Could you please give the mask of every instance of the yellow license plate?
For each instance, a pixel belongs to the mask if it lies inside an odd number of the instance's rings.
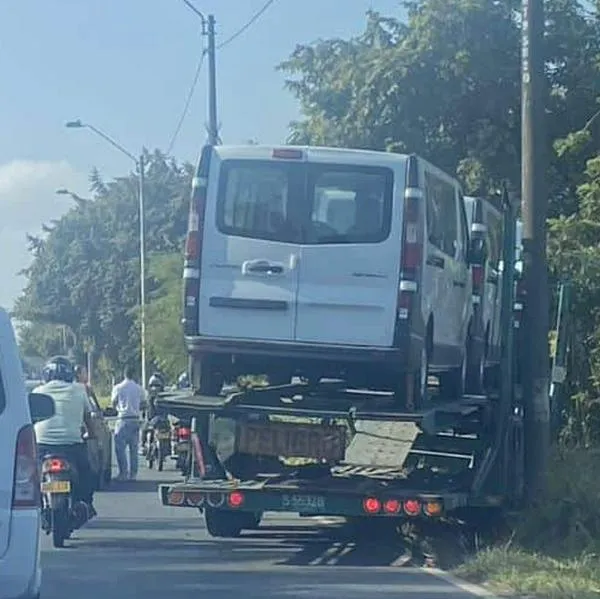
[[[160,432],[158,433],[157,434],[157,438],[160,440],[166,440],[171,438],[171,437],[170,433],[166,432]]]
[[[41,491],[44,493],[70,493],[71,489],[71,485],[70,481],[50,481],[48,482],[43,482],[41,485]]]

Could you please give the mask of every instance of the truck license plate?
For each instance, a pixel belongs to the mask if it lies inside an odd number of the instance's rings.
[[[303,513],[324,513],[326,509],[326,504],[325,497],[316,495],[310,495],[284,494],[282,497],[282,508],[289,511]]]
[[[41,483],[41,491],[44,493],[70,493],[71,489],[70,481],[50,481]]]

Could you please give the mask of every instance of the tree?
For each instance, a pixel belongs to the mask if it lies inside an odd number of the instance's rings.
[[[81,359],[86,343],[94,346],[96,356],[102,356],[111,368],[120,370],[124,364],[139,365],[139,329],[136,318],[139,301],[139,227],[137,189],[138,179],[135,173],[106,183],[95,170],[91,176],[92,202],[77,203],[41,237],[29,236],[33,260],[26,272],[27,284],[15,307],[15,317],[29,324],[20,327],[23,342],[32,352],[35,345],[40,353],[48,350],[47,345],[36,337],[33,331],[41,325],[64,325],[73,332],[76,342],[76,353]],[[151,154],[146,153],[146,240],[148,254],[180,251],[187,226],[188,197],[193,169],[190,165],[180,165],[156,151]],[[148,292],[151,297],[157,284],[149,281]]]

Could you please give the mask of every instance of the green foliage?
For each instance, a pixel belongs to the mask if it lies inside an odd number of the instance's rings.
[[[89,346],[97,360],[101,358],[105,377],[112,372],[120,372],[125,364],[139,365],[139,329],[136,318],[140,295],[139,282],[139,247],[138,176],[134,173],[105,183],[96,170],[91,176],[91,188],[94,194],[93,202],[78,202],[41,238],[30,237],[33,260],[26,272],[27,284],[15,307],[15,317],[26,323],[19,330],[25,352],[47,356],[53,346],[46,332],[51,325],[65,325],[74,335],[76,356],[80,359]],[[145,194],[146,248],[148,253],[179,252],[186,229],[189,192],[192,170],[190,165],[181,166],[157,151],[146,155]],[[161,282],[150,280],[147,285],[149,297],[153,296]]]
[[[150,274],[155,284],[155,290],[146,311],[147,329],[147,343],[150,356],[161,371],[165,373],[170,380],[176,380],[179,374],[187,368],[187,355],[183,339],[183,333],[181,325],[182,278],[183,258],[181,252],[165,254],[158,254],[152,257],[150,264]]]

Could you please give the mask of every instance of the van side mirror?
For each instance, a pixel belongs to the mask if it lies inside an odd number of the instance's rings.
[[[52,418],[55,414],[55,404],[53,398],[47,394],[30,392],[28,396],[29,408],[32,421],[34,424]]]

